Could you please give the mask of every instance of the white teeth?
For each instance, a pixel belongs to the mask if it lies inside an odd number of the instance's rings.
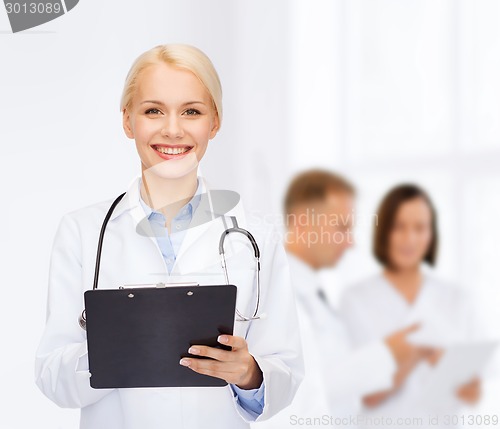
[[[166,154],[175,155],[183,153],[187,151],[188,151],[189,147],[177,148],[166,147],[156,146],[156,150],[162,153]]]

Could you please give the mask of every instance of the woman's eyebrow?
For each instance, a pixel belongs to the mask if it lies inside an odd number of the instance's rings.
[[[144,101],[143,101],[139,104],[151,103],[156,104],[163,105],[163,103],[159,101],[155,100],[146,100]]]
[[[185,106],[193,104],[201,104],[205,105],[206,104],[202,101],[188,101],[190,102],[183,103],[182,106]]]
[[[153,100],[147,100],[143,101],[139,104],[151,103],[160,105],[164,105],[161,101]],[[190,101],[182,104],[182,106],[185,106],[193,104],[201,104],[205,105],[206,104],[202,101]]]

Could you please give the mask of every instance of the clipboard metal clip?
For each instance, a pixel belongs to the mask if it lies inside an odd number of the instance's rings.
[[[184,282],[170,283],[158,282],[160,283],[142,284],[127,284],[119,287],[119,289],[140,288],[164,288],[172,286],[199,286],[199,283],[195,282]]]

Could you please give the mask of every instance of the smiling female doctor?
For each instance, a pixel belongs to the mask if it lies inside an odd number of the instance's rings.
[[[245,322],[235,318],[234,335],[222,335],[218,341],[232,347],[232,351],[200,346],[190,347],[190,354],[213,357],[213,360],[190,358],[179,361],[190,370],[226,380],[229,384],[223,387],[92,389],[89,382],[86,332],[79,326],[78,317],[84,307],[83,293],[92,287],[96,247],[101,224],[114,198],[67,213],[62,217],[54,240],[50,264],[46,327],[36,354],[36,383],[45,395],[61,407],[81,408],[80,428],[133,429],[176,428],[248,428],[249,422],[265,420],[290,404],[303,377],[303,367],[295,308],[285,253],[273,230],[255,218],[252,223],[247,222],[240,202],[233,206],[225,201],[218,205],[211,200],[209,190],[197,167],[205,152],[208,142],[219,132],[222,116],[222,93],[218,76],[210,60],[199,49],[186,45],[159,45],[139,56],[128,73],[121,101],[124,131],[129,138],[134,139],[141,162],[141,173],[131,183],[125,195],[115,208],[107,226],[101,258],[99,288],[116,288],[123,284],[190,282],[202,284],[225,284],[218,251],[219,237],[226,228],[225,219],[236,218],[239,226],[253,233],[261,252],[259,316],[266,316]],[[256,303],[257,290],[254,259],[251,246],[244,234],[232,234],[226,241],[226,256],[230,281],[238,286],[237,308],[244,316],[252,316]]]

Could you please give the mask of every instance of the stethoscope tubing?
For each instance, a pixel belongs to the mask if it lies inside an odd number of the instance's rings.
[[[236,218],[232,215],[231,217],[234,226],[231,228],[226,228],[221,235],[219,242],[219,252],[221,259],[221,263],[227,285],[230,285],[229,280],[224,248],[225,238],[231,233],[239,233],[245,235],[248,239],[252,246],[256,263],[256,275],[257,279],[256,304],[254,312],[251,317],[247,317],[240,313],[237,307],[235,311],[240,321],[248,321],[260,319],[258,312],[260,304],[260,250],[254,236],[248,231],[238,226]],[[115,199],[108,210],[102,224],[98,241],[94,274],[93,286],[92,290],[97,290],[100,268],[101,255],[106,228],[110,218],[116,206],[121,200],[125,196],[126,192],[124,192]],[[79,324],[85,331],[86,327],[86,313],[84,309],[80,315],[79,320]],[[210,192],[208,192],[209,202],[213,214],[213,207],[211,199]]]

